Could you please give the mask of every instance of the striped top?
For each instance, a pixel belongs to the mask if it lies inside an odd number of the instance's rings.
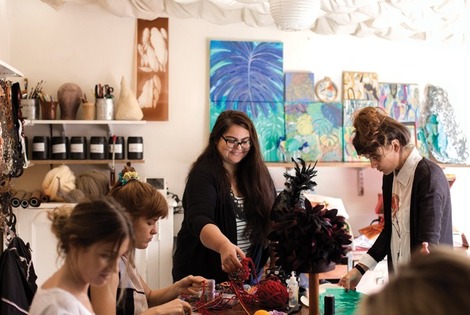
[[[237,214],[236,218],[237,238],[237,245],[245,254],[249,251],[248,250],[251,245],[251,243],[248,237],[249,233],[245,233],[246,225],[246,219],[242,218],[240,218]],[[239,197],[237,197],[232,194],[235,203],[237,208],[240,210],[244,209],[243,208],[243,198]]]

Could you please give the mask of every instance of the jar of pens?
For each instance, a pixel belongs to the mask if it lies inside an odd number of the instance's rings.
[[[22,108],[22,114],[24,119],[39,119],[39,112],[40,110],[42,120],[56,120],[56,113],[58,102],[54,100],[52,96],[43,92],[43,86],[45,82],[44,80],[39,81],[33,90],[33,87],[28,95],[28,87],[28,80],[29,79],[25,78],[25,89],[22,93],[22,98],[21,102]]]
[[[28,94],[28,80],[26,77],[24,80],[24,90],[20,93],[22,94],[21,99],[21,111],[23,119],[35,120],[39,118],[40,109],[39,98],[39,93],[41,92],[43,81],[39,82],[35,88],[31,90]]]
[[[99,83],[95,85],[95,96],[96,118],[98,120],[113,120],[114,114],[114,88],[107,84],[103,85]]]

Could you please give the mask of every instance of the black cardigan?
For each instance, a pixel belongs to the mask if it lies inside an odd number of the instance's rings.
[[[172,273],[174,282],[188,275],[199,275],[209,279],[215,279],[217,284],[228,280],[228,275],[222,270],[220,254],[206,247],[201,243],[199,235],[205,225],[211,223],[217,225],[221,231],[233,244],[237,244],[236,220],[229,192],[223,198],[219,198],[219,193],[222,183],[217,183],[214,174],[214,169],[206,161],[195,167],[189,175],[183,196],[184,219],[177,237],[176,250],[173,257],[173,268]],[[248,254],[256,265],[258,276],[269,256],[269,249],[260,245],[254,245]]]
[[[427,159],[423,158],[418,164],[415,170],[411,196],[410,213],[410,249],[413,251],[421,247],[422,242],[427,242],[435,245],[444,244],[453,245],[452,224],[452,210],[449,184],[443,171],[438,165]],[[391,202],[394,173],[393,172],[389,175],[384,175],[382,188],[384,205],[384,228],[375,242],[368,252],[378,263],[387,256],[389,273],[394,273],[391,256],[391,233],[392,229],[391,216]]]

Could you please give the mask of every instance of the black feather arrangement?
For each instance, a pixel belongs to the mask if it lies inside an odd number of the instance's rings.
[[[313,207],[309,200],[303,197],[303,190],[312,188],[317,184],[311,180],[316,174],[315,166],[305,166],[305,162],[300,159],[301,168],[296,162],[296,176],[286,176],[288,183],[283,194],[279,194],[273,207],[272,218],[272,231],[268,237],[272,242],[276,257],[276,264],[288,273],[292,271],[307,273],[315,273],[327,266],[333,266],[346,256],[351,241],[351,237],[347,230],[347,225],[343,216],[337,216],[338,209],[327,209],[322,203]],[[287,191],[291,188],[297,191]]]

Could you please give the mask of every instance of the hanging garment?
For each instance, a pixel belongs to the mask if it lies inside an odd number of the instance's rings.
[[[25,244],[19,236],[14,236],[7,249],[0,255],[0,314],[5,315],[20,315],[27,314],[37,288],[36,282],[37,276],[34,269],[31,257],[31,251],[29,244]]]

